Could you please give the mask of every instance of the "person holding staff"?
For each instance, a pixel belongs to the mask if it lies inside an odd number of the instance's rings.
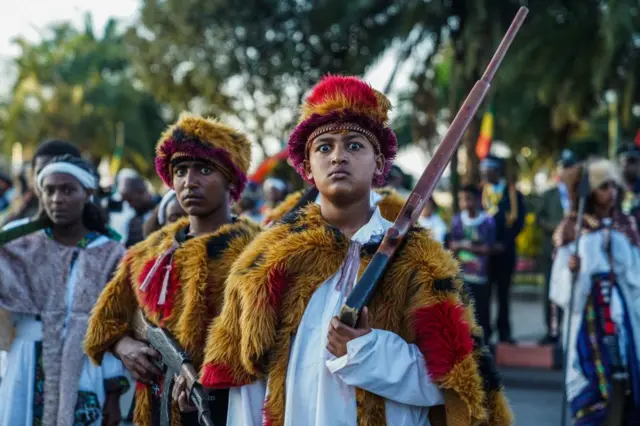
[[[640,417],[640,300],[640,240],[635,219],[621,212],[619,198],[625,185],[615,165],[606,159],[590,161],[587,172],[590,192],[586,201],[577,256],[575,256],[576,226],[577,215],[575,211],[563,219],[553,236],[556,253],[551,274],[550,299],[565,311],[563,334],[566,338],[568,355],[566,380],[567,396],[574,424],[616,426],[635,424]],[[578,203],[576,194],[579,178],[572,179],[568,186],[572,194],[574,210]],[[575,286],[571,287],[573,273],[577,275]],[[573,173],[578,176],[584,165]],[[574,301],[570,307],[571,292]],[[571,327],[568,331],[569,315]]]

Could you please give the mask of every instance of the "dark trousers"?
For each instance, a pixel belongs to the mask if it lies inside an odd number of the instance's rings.
[[[485,340],[485,344],[489,342],[487,340],[491,331],[490,299],[491,291],[489,283],[482,284],[478,284],[465,282],[464,285],[468,293],[473,300],[476,320],[481,327],[482,327]]]
[[[489,301],[491,298],[491,292],[494,285],[497,289],[498,307],[497,327],[500,341],[508,340],[512,338],[510,319],[510,295],[513,274],[515,268],[516,258],[515,247],[490,258],[489,271],[489,280],[488,284],[489,290]],[[488,341],[491,331],[489,330],[486,337]]]

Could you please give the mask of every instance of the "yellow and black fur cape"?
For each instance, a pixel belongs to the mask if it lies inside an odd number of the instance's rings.
[[[405,201],[403,197],[398,192],[391,188],[387,187],[373,190],[383,197],[378,204],[382,216],[393,223],[403,206]],[[288,196],[264,217],[263,222],[266,225],[270,225],[281,219],[284,215],[292,210],[301,199],[304,194],[304,190],[292,193]]]
[[[187,240],[185,234],[188,224],[187,217],[152,234],[144,241],[129,249],[112,280],[102,292],[92,313],[84,343],[85,351],[94,363],[100,363],[105,352],[109,351],[115,342],[131,331],[131,322],[135,310],[140,306],[150,322],[168,329],[190,356],[197,369],[202,365],[207,329],[211,321],[222,309],[225,282],[232,264],[244,249],[262,229],[258,225],[247,219],[242,218],[221,227],[213,233]],[[179,245],[173,255],[172,269],[169,278],[167,301],[160,307],[157,302],[166,269],[152,277],[146,292],[141,292],[140,287],[158,258],[175,244]],[[152,426],[151,413],[151,386],[138,383],[136,393],[134,424],[142,426]],[[178,409],[174,407],[172,424],[180,425],[180,416]]]
[[[205,386],[220,388],[243,385],[268,375],[268,396],[264,407],[265,425],[280,426],[284,423],[286,374],[290,350],[290,336],[295,334],[304,312],[314,291],[339,270],[347,255],[349,240],[338,230],[327,223],[321,216],[319,206],[312,204],[296,212],[289,213],[255,239],[234,264],[226,286],[223,312],[214,320],[210,332],[201,379]],[[481,328],[475,322],[473,309],[463,292],[456,261],[425,229],[413,227],[386,273],[369,307],[372,327],[393,332],[420,348],[433,381],[444,391],[446,404],[429,409],[431,424],[435,426],[511,425],[512,416],[490,354],[483,343]],[[380,426],[386,423],[384,399],[376,395],[357,388],[358,426]],[[360,275],[370,261],[378,246],[364,245],[361,255]]]

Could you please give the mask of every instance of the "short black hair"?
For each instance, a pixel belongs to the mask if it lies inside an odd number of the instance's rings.
[[[56,139],[51,139],[40,144],[34,153],[31,162],[32,167],[34,167],[36,158],[44,156],[57,157],[67,155],[80,158],[81,156],[81,152],[76,146],[69,142]]]
[[[480,198],[481,194],[480,190],[477,186],[470,184],[466,184],[468,185],[465,185],[460,188],[460,192],[465,192],[469,193],[473,195],[477,198]]]

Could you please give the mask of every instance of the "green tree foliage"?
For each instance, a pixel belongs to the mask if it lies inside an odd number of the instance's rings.
[[[14,141],[20,141],[29,148],[48,138],[62,138],[70,140],[77,144],[85,151],[97,157],[112,154],[114,149],[116,123],[123,122],[125,129],[125,157],[143,172],[151,172],[153,165],[154,145],[164,124],[160,114],[160,107],[151,94],[140,89],[140,84],[133,75],[127,54],[123,47],[123,35],[118,32],[116,22],[112,20],[106,26],[100,38],[94,32],[90,16],[87,16],[84,29],[77,29],[67,23],[53,25],[37,44],[23,39],[15,40],[22,51],[15,60],[17,76],[4,116],[4,143],[6,150]]]

